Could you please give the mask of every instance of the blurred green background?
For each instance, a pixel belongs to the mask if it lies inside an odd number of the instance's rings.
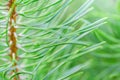
[[[83,61],[91,60],[91,64],[80,77],[80,79],[79,80],[120,80],[120,0],[95,0],[93,5],[94,9],[85,16],[85,19],[89,22],[91,22],[100,18],[107,17],[106,24],[101,26],[100,28],[94,31],[90,34],[85,37],[85,40],[89,40],[94,42],[93,43],[102,41],[106,41],[106,42],[102,47],[102,48],[89,54],[85,55],[80,58],[76,59],[76,63],[77,63],[79,59],[80,62]],[[73,11],[77,9],[85,0],[74,0],[74,4],[71,5],[73,6],[69,9],[68,14]],[[79,79],[75,79],[77,80]]]

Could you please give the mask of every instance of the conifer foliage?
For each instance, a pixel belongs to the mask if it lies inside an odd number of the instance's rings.
[[[83,62],[85,63],[76,62],[75,59],[79,58],[84,55],[93,51],[101,47],[101,45],[105,42],[99,42],[95,44],[89,41],[84,39],[85,36],[97,28],[105,23],[104,20],[107,18],[103,18],[93,22],[89,23],[88,24],[84,18],[83,18],[87,13],[93,9],[91,6],[93,2],[93,0],[88,0],[77,9],[76,11],[69,15],[65,16],[70,8],[70,6],[74,0],[0,0],[0,80],[65,80],[63,79],[79,80],[79,76],[78,78],[74,78],[72,77],[76,77],[72,75],[78,74],[78,76],[82,74],[81,72],[85,70],[83,69],[88,66],[90,62],[89,61]],[[72,63],[76,63],[75,64],[71,66]],[[79,27],[78,24],[82,24]]]

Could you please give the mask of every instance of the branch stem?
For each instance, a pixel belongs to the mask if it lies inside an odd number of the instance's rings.
[[[17,66],[17,62],[19,58],[18,59],[17,50],[18,50],[17,46],[17,42],[16,29],[15,27],[17,15],[16,10],[16,5],[15,4],[16,0],[9,0],[8,4],[7,4],[9,12],[10,12],[9,15],[8,29],[9,42],[9,46],[10,50],[9,55],[11,59],[11,61],[14,61],[13,67],[16,67],[11,73],[13,75],[17,73],[18,73],[18,68],[16,66]],[[14,77],[13,80],[20,80],[19,75],[18,75]]]

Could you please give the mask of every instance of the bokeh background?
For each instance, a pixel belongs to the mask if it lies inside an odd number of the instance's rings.
[[[100,18],[107,17],[106,24],[103,25],[98,29],[92,32],[92,33],[85,37],[85,40],[89,40],[93,42],[93,43],[102,41],[106,41],[106,42],[102,47],[102,48],[90,53],[90,54],[85,55],[80,58],[76,59],[76,61],[77,63],[79,59],[80,62],[88,61],[91,60],[91,64],[80,77],[80,79],[79,80],[120,80],[120,0],[94,0],[94,4],[92,6],[95,8],[92,11],[87,14],[87,16],[83,17],[89,22],[91,22]],[[69,9],[68,14],[78,8],[80,4],[81,4],[86,0],[74,0],[74,4],[71,5],[73,6]],[[77,80],[79,79],[75,79]]]

